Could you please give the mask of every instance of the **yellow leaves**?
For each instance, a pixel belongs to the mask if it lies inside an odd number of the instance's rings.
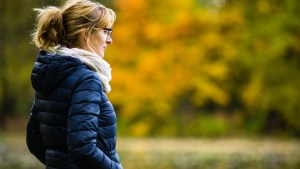
[[[229,101],[229,97],[225,90],[222,90],[219,86],[212,82],[204,78],[198,78],[200,79],[195,79],[195,83],[194,84],[197,90],[196,91],[193,97],[193,100],[194,104],[199,105],[203,105],[205,100],[210,99],[217,103],[221,105],[224,105]]]
[[[260,0],[262,1],[257,1],[257,8],[260,12],[265,13],[269,13],[271,11],[271,7],[269,3],[265,0]]]
[[[190,14],[187,12],[178,12],[176,16],[176,23],[174,24],[179,25],[178,29],[179,27],[178,31],[183,31],[184,29],[188,29],[189,26],[191,22],[191,18],[192,18]]]
[[[121,113],[121,118],[125,119],[129,120],[127,119],[132,119],[137,115],[140,108],[138,104],[134,103],[135,101],[136,103],[136,100],[128,99],[126,103],[125,102],[125,107],[122,108],[124,109],[121,109],[120,115]],[[130,104],[131,103],[133,104]]]
[[[172,107],[170,100],[165,101],[163,100],[158,99],[155,105],[153,106],[155,106],[155,110],[159,112],[157,114],[156,112],[156,117],[164,118],[170,115],[171,111],[171,107]]]
[[[209,76],[213,78],[221,80],[221,79],[223,80],[228,77],[228,69],[227,65],[220,63],[213,63],[211,64],[203,65],[202,68],[205,73]]]
[[[243,99],[245,102],[246,106],[253,106],[258,104],[257,102],[258,98],[260,95],[262,91],[262,82],[260,77],[254,77],[253,79],[248,86],[247,86],[242,94]]]
[[[234,42],[230,43],[227,43],[223,45],[223,49],[222,53],[225,59],[226,58],[229,60],[233,60],[237,58],[239,56],[237,55],[239,50],[236,46],[233,46],[232,43],[234,43]]]
[[[217,46],[221,46],[222,40],[220,38],[222,37],[220,36],[215,32],[211,32],[207,33],[206,35],[204,35],[202,40],[205,42],[204,44],[207,49],[212,49],[216,47]]]
[[[149,23],[147,26],[143,27],[145,32],[144,33],[147,39],[148,38],[150,40],[157,40],[161,38],[164,38],[165,37],[166,29],[163,28],[161,24],[157,23]]]
[[[121,14],[123,14],[127,13],[128,14],[135,15],[137,16],[145,10],[147,4],[145,3],[148,1],[144,0],[119,0],[115,2],[120,9],[122,13],[123,10],[125,12]]]
[[[166,119],[178,107],[175,104],[178,100],[177,96],[184,95],[184,91],[196,91],[190,95],[193,102],[190,106],[203,106],[207,100],[211,100],[221,106],[226,105],[230,99],[228,93],[221,84],[230,78],[228,62],[232,61],[236,56],[236,50],[233,44],[236,40],[238,34],[237,29],[233,29],[231,24],[226,25],[223,20],[223,12],[218,15],[213,15],[207,10],[196,7],[194,3],[190,1],[180,0],[175,3],[170,1],[147,1],[143,0],[131,1],[115,1],[119,9],[118,13],[119,17],[114,27],[114,42],[111,53],[117,55],[110,59],[113,70],[112,91],[109,95],[112,103],[118,107],[120,118],[125,119],[128,123],[129,133],[135,136],[143,136],[153,132],[153,123],[158,123],[155,118]],[[233,27],[239,27],[240,17],[238,11],[236,16],[225,15],[226,22],[233,23],[238,23]],[[158,132],[176,133],[176,125],[172,129],[163,128]]]
[[[160,61],[155,55],[154,53],[148,52],[149,54],[146,53],[146,50],[144,54],[141,54],[141,57],[137,67],[137,69],[142,70],[144,71],[138,72],[141,76],[141,78],[145,78],[148,79],[152,77],[154,77],[154,73],[162,73],[157,71],[159,71]]]
[[[130,134],[133,136],[139,137],[144,136],[150,131],[150,124],[145,122],[139,122],[137,123],[131,127],[130,127],[129,131],[130,129]]]

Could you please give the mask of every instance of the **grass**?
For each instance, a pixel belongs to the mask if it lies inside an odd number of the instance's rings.
[[[300,141],[282,140],[260,139],[258,140],[252,139],[141,139],[137,140],[133,139],[121,139],[119,146],[120,154],[125,168],[134,169],[150,168],[163,169],[300,169]]]
[[[124,169],[212,169],[300,169],[300,141],[298,140],[253,139],[169,139],[146,139],[118,138],[118,150]],[[37,169],[44,168],[28,151],[25,142],[25,134],[21,132],[19,133],[4,133],[0,134],[0,169]]]

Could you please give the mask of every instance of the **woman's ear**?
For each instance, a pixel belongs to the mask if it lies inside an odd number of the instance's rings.
[[[80,41],[83,42],[87,41],[88,37],[87,31],[85,30],[84,30],[80,32],[79,37]]]
[[[91,38],[92,34],[91,36],[87,31],[82,31],[79,35],[78,40],[79,38],[79,42],[80,48],[81,48],[88,51],[95,53],[96,53],[96,52],[95,48],[96,49],[93,45],[91,41],[92,41],[92,36]]]
[[[88,45],[90,42],[90,37],[88,35],[86,30],[83,30],[83,32],[82,30],[78,36],[78,44],[80,48],[85,49],[86,49]]]

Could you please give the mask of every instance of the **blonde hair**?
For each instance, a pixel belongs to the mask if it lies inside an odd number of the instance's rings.
[[[32,34],[32,41],[38,48],[42,49],[47,50],[56,46],[61,45],[69,47],[76,46],[80,45],[79,39],[79,35],[84,32],[86,36],[91,35],[97,31],[106,27],[112,27],[113,24],[116,18],[116,15],[114,11],[98,3],[87,0],[67,0],[64,5],[60,7],[50,6],[43,8],[35,8],[34,10],[38,12],[36,26],[34,31]]]

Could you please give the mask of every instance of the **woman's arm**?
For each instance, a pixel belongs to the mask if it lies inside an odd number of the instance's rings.
[[[41,135],[37,118],[37,115],[35,107],[35,100],[31,109],[31,112],[28,123],[27,122],[26,138],[26,142],[29,150],[38,160],[44,164],[45,164],[45,156],[46,146]]]
[[[81,168],[96,169],[120,169],[120,165],[110,159],[96,146],[97,140],[98,121],[98,117],[100,113],[100,109],[99,104],[101,101],[101,91],[103,91],[101,83],[94,73],[88,73],[83,76],[74,91],[72,96],[71,105],[69,110],[68,119],[68,144],[69,152],[70,156],[75,163]]]

